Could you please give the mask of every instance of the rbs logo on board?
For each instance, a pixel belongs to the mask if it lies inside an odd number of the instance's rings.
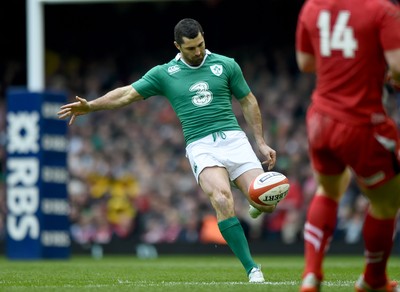
[[[22,111],[20,112],[9,112],[7,116],[7,126],[8,138],[7,151],[9,156],[7,160],[7,190],[8,188],[7,201],[8,212],[7,219],[7,230],[10,237],[14,240],[20,241],[28,237],[32,239],[39,239],[40,227],[39,220],[36,215],[39,207],[39,191],[38,184],[40,169],[39,158],[34,156],[40,151],[39,138],[40,133],[39,120],[39,112],[32,112]]]

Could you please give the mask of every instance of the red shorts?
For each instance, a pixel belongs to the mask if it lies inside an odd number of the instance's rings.
[[[384,122],[374,125],[351,125],[333,119],[327,115],[316,112],[311,106],[307,113],[307,126],[310,158],[314,169],[319,173],[325,175],[336,175],[342,173],[347,166],[352,169],[361,185],[367,188],[373,188],[383,184],[400,172],[400,142],[398,130],[394,121],[388,118]]]

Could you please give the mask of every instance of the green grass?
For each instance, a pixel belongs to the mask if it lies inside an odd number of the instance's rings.
[[[191,291],[213,291],[218,292],[231,291],[280,291],[285,292],[298,291],[303,263],[302,256],[255,256],[256,261],[262,265],[266,282],[261,284],[250,284],[238,260],[230,256],[214,256],[200,255],[198,256],[161,256],[156,259],[139,259],[133,256],[106,256],[102,259],[93,259],[89,257],[75,256],[68,260],[13,261],[0,257],[0,291],[147,291]],[[363,257],[347,257],[330,256],[325,261],[326,279],[323,287],[323,291],[353,291],[354,282],[362,270]],[[394,256],[389,263],[389,272],[392,278],[400,281],[400,260]]]

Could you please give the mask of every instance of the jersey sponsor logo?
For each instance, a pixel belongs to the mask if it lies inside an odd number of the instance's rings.
[[[192,102],[195,106],[200,107],[206,106],[210,104],[213,99],[213,95],[211,91],[209,90],[209,86],[207,82],[201,81],[200,81],[191,86],[189,89],[190,92],[195,92],[195,94],[192,98]]]
[[[169,75],[171,75],[180,71],[180,67],[178,65],[174,65],[174,66],[167,67],[169,68],[167,70]]]
[[[210,68],[213,74],[217,75],[215,76],[219,76],[223,73],[223,69],[222,65],[212,65],[214,66],[210,66]]]

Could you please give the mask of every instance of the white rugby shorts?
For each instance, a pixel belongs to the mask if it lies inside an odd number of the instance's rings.
[[[235,180],[238,177],[245,172],[252,169],[263,169],[260,161],[256,155],[246,135],[243,131],[220,131],[207,136],[191,143],[186,148],[186,156],[190,163],[192,170],[197,182],[198,182],[198,178],[203,169],[207,167],[217,166],[226,168],[228,172],[231,181]]]

